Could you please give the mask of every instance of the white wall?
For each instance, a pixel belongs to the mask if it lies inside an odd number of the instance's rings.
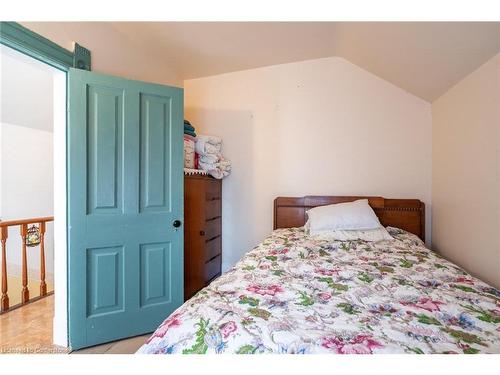
[[[0,147],[2,170],[1,183],[2,187],[0,200],[2,220],[10,220],[53,215],[53,161],[52,157],[53,145],[53,133],[48,131],[40,130],[12,124],[1,123],[2,133],[2,142]],[[9,269],[13,274],[18,273],[21,262],[21,239],[18,227],[11,227],[9,231],[9,237],[7,241],[7,263],[15,266]],[[45,241],[46,259],[46,270],[49,281],[54,273],[53,263],[54,256],[53,249],[53,224],[48,223]],[[38,278],[40,260],[38,247],[32,250],[28,248],[28,267]]]
[[[53,215],[53,79],[54,69],[2,45],[0,51],[1,78],[0,113],[0,130],[2,134],[0,144],[0,162],[1,166],[0,183],[0,219],[9,220]],[[9,237],[7,243],[7,261],[10,275],[19,275],[21,270],[21,240],[19,227],[11,227],[9,231]],[[47,279],[52,281],[54,271],[53,266],[54,248],[53,223],[47,225],[46,240],[46,265]],[[28,269],[30,277],[39,277],[39,248],[28,249]]]
[[[433,205],[433,246],[442,254],[471,273],[500,289],[500,54],[497,55],[461,81],[432,104],[433,128],[433,174],[432,183]]]
[[[431,109],[430,104],[340,58],[335,57],[267,67],[184,81],[186,117],[192,122],[199,133],[219,135],[224,139],[224,153],[233,163],[233,173],[223,181],[223,268],[227,269],[272,231],[272,200],[278,196],[329,195],[379,195],[391,198],[418,198],[425,202],[427,213],[427,238],[430,242],[431,184]]]
[[[2,122],[40,130],[53,131],[53,75],[54,69],[34,59],[24,55],[8,47],[0,45],[0,57],[1,75],[0,82],[1,86],[0,101],[0,117]]]

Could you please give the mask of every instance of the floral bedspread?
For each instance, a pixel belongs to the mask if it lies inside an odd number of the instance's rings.
[[[236,266],[206,287],[167,318],[140,349],[137,353],[245,353],[335,353],[339,354],[404,353],[500,353],[500,291],[480,281],[426,248],[416,236],[396,228],[387,228],[395,240],[371,243],[361,241],[351,242],[335,242],[311,239],[302,228],[277,229],[258,246],[247,254]]]

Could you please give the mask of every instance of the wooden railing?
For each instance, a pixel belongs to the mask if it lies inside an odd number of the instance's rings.
[[[29,225],[38,225],[39,236],[40,260],[40,297],[47,296],[47,287],[45,279],[45,244],[44,242],[47,222],[51,222],[55,219],[51,216],[49,217],[41,217],[28,219],[4,221],[0,221],[0,239],[2,251],[2,265],[1,276],[2,274],[1,290],[0,313],[9,310],[9,305],[7,267],[6,245],[9,234],[9,227],[14,227],[18,226],[20,229],[20,235],[22,242],[22,280],[21,305],[30,302],[30,295],[28,287],[27,251],[27,238]]]

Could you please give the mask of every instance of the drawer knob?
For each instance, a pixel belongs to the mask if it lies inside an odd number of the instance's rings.
[[[182,223],[181,222],[180,220],[174,220],[172,225],[174,226],[172,227],[178,228],[180,227]]]
[[[201,230],[200,232],[200,236],[205,236],[205,231]]]

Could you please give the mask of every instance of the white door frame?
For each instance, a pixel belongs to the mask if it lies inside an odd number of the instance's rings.
[[[67,271],[67,140],[66,136],[67,132],[67,72],[61,71],[54,72],[53,90],[54,116],[53,137],[54,195],[54,304],[53,335],[53,343],[63,347],[68,347],[68,328]]]

